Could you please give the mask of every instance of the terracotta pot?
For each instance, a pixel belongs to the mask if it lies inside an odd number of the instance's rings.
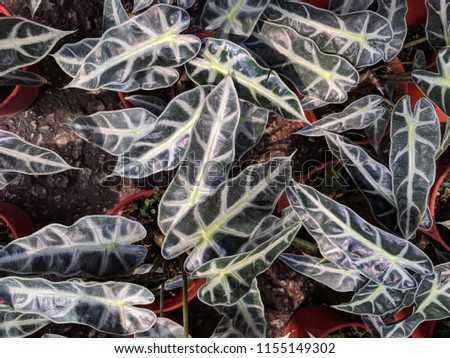
[[[320,8],[327,9],[328,9],[329,4],[329,0],[302,0],[299,2],[303,2],[308,4],[313,5]]]
[[[408,27],[413,26],[415,26],[421,24],[425,24],[427,16],[427,11],[425,3],[425,0],[407,0],[408,10],[406,16],[406,20]]]
[[[38,87],[29,87],[15,86],[11,93],[9,95],[4,101],[0,103],[0,117],[5,117],[13,115],[22,111],[26,109],[33,103],[37,96],[39,92]],[[5,6],[0,5],[0,16],[13,16]],[[36,65],[32,65],[21,68],[22,70],[36,73],[39,73]]]
[[[151,197],[153,194],[153,190],[147,190],[135,194],[128,197],[123,200],[114,206],[108,213],[110,215],[122,215],[123,211],[132,203],[139,198],[144,197]],[[182,291],[180,290],[172,297],[165,297],[164,304],[164,312],[172,311],[183,306],[183,298]],[[194,280],[188,287],[188,301],[192,300],[197,296],[197,292],[201,286],[205,283],[205,280]],[[160,313],[160,304],[157,299],[155,302],[149,305],[141,306],[149,309],[158,314]]]
[[[330,308],[322,306],[309,306],[299,310],[291,319],[284,330],[285,335],[289,334],[289,338],[310,338],[310,335],[317,338],[324,338],[333,333],[341,329],[352,327],[357,327],[362,328],[368,332],[370,331],[362,322],[345,316],[339,312]]]
[[[35,230],[33,223],[27,213],[18,207],[10,203],[0,202],[0,219],[2,219],[11,230],[15,238],[23,237],[32,234]]]
[[[435,207],[437,199],[437,195],[440,187],[443,183],[445,178],[450,172],[450,165],[445,165],[447,166],[438,167],[436,175],[436,180],[431,190],[429,198],[429,203],[428,205],[433,219],[433,223],[432,227],[430,231],[425,232],[438,242],[448,251],[450,251],[450,245],[445,242],[440,233],[436,223],[435,214]]]

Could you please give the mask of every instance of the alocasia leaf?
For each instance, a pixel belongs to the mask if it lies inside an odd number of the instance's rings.
[[[135,13],[144,9],[151,6],[154,1],[152,0],[134,0],[134,4],[132,12]]]
[[[411,305],[414,299],[414,291],[404,291],[386,287],[386,286],[370,281],[353,296],[350,302],[332,306],[332,307],[352,314],[365,315],[369,314],[373,315],[384,316],[397,312],[402,308]]]
[[[246,49],[226,40],[208,38],[204,40],[200,54],[202,58],[198,57],[190,61],[186,65],[186,69],[189,76],[194,82],[201,85],[208,84],[218,84],[226,75],[231,75],[233,79],[240,98],[248,101],[258,106],[277,113],[286,119],[302,121],[307,121],[297,97],[283,82],[277,74],[269,70],[259,66]]]
[[[424,70],[416,70],[412,72],[412,78],[422,92],[437,106],[448,116],[450,116],[450,47],[447,47],[440,50],[437,55],[436,62],[438,70],[438,73],[436,73]]]
[[[67,43],[62,46],[57,52],[52,55],[62,70],[70,76],[73,77],[77,74],[82,64],[84,59],[101,40],[98,38],[85,38],[75,43]]]
[[[237,161],[241,159],[244,154],[258,143],[264,133],[269,117],[269,112],[246,101],[240,101],[240,114],[241,114],[236,135],[235,152],[235,160]]]
[[[135,73],[148,69],[153,66],[175,67],[183,64],[195,56],[200,48],[200,39],[192,35],[181,35],[180,33],[189,26],[189,14],[181,8],[164,5],[155,5],[143,13],[128,20],[120,25],[114,27],[105,32],[99,42],[84,60],[76,75],[67,87],[74,87],[92,90],[112,85],[127,83]]]
[[[255,278],[248,293],[244,296],[232,306],[215,306],[216,309],[224,316],[216,328],[211,338],[262,338],[266,337],[266,321],[264,313],[264,307],[257,284],[257,280]]]
[[[38,314],[56,323],[75,323],[87,325],[99,331],[120,335],[127,335],[150,329],[156,320],[156,315],[150,310],[136,307],[134,306],[150,304],[154,301],[154,296],[148,289],[138,285],[124,282],[81,282],[75,281],[53,282],[40,278],[22,278],[9,276],[0,279],[0,299],[17,312]]]
[[[155,96],[143,95],[129,95],[124,98],[136,107],[141,107],[149,111],[155,115],[159,117],[167,106],[167,102],[160,98]]]
[[[146,135],[154,129],[157,116],[142,108],[131,108],[122,110],[98,112],[92,115],[82,116],[78,117],[69,124],[70,127],[74,132],[85,140],[92,143],[113,155],[117,156],[127,151],[131,146],[135,142]]]
[[[343,133],[349,130],[363,129],[374,123],[376,121],[383,116],[386,110],[381,105],[383,102],[383,97],[376,95],[368,95],[348,105],[342,112],[330,114],[309,125],[294,134],[297,134],[307,136],[324,136],[322,130],[337,133]]]
[[[388,19],[392,27],[393,33],[392,39],[388,42],[376,44],[378,47],[384,51],[384,61],[389,62],[399,53],[402,48],[407,32],[406,14],[408,9],[406,0],[378,0],[378,14]]]
[[[31,19],[32,17],[33,19],[35,14],[42,2],[42,0],[30,0],[29,7],[30,7],[31,15]]]
[[[329,10],[337,14],[342,15],[352,13],[358,11],[367,10],[374,0],[348,0],[344,1],[340,0],[329,0]]]
[[[432,274],[432,264],[428,257],[417,247],[405,240],[382,230],[364,220],[351,210],[320,193],[316,190],[305,185],[298,184],[293,187],[288,187],[287,192],[289,200],[307,229],[319,244],[323,237],[344,253],[355,269],[368,278],[392,288],[403,290],[415,288],[417,284],[409,270],[426,275]]]
[[[210,32],[214,30],[218,30],[218,36],[222,38],[235,37],[239,40],[244,40],[249,37],[252,32],[254,27],[270,0],[206,0],[201,17],[202,26],[205,32]]]
[[[0,172],[0,190],[4,189],[7,185],[13,181],[13,180],[20,174],[16,173]]]
[[[119,158],[113,173],[121,176],[133,178],[143,178],[162,171],[175,168],[180,162],[185,153],[190,140],[190,134],[196,122],[200,115],[200,109],[207,95],[211,90],[213,86],[201,86],[189,91],[184,92],[173,99],[159,117],[153,130],[143,138],[135,142],[128,151],[122,154]]]
[[[381,143],[391,119],[391,109],[385,102],[379,105],[386,110],[385,111],[384,114],[367,127],[365,129],[365,133],[371,145],[376,151],[379,156],[381,152],[380,147]]]
[[[240,115],[239,103],[232,79],[228,76],[217,86],[213,89],[199,109],[200,115],[192,131],[190,143],[176,175],[165,192],[159,205],[158,216],[158,224],[164,234],[192,207],[214,193],[218,186],[227,179],[231,164],[234,159],[235,135]]]
[[[141,224],[119,216],[105,216],[99,215],[83,217],[71,226],[65,226],[58,224],[51,224],[29,236],[14,240],[0,250],[0,271],[4,271],[22,274],[30,274],[39,273],[54,274],[64,277],[82,274],[92,277],[110,277],[128,274],[143,261],[147,253],[145,246],[131,244],[142,240],[146,235],[146,230]]]
[[[150,330],[143,332],[136,333],[134,336],[136,338],[184,338],[184,327],[175,322],[170,319],[163,317],[158,317],[155,323]]]
[[[262,22],[245,45],[260,57],[273,69],[291,81],[302,95],[314,98],[327,103],[341,103],[347,101],[347,92],[358,84],[359,76],[355,68],[346,60],[338,56],[324,53],[320,51],[314,41],[300,35],[294,30],[289,27],[266,22]]]
[[[441,141],[441,143],[438,150],[436,154],[436,158],[438,158],[446,151],[450,144],[450,121],[448,118],[445,127],[445,131]]]
[[[413,238],[426,210],[429,193],[434,182],[436,166],[435,158],[440,142],[440,131],[438,119],[431,103],[427,100],[422,98],[417,103],[414,113],[411,113],[410,98],[406,96],[400,99],[393,111],[391,126],[391,146],[389,162],[392,178],[394,197],[398,213],[398,221],[399,227],[405,239]]]
[[[31,175],[43,175],[56,173],[71,169],[75,169],[68,164],[56,153],[45,148],[39,147],[27,142],[11,132],[0,130],[0,174],[5,173],[21,173]]]
[[[427,14],[426,31],[428,42],[436,49],[443,47],[450,46],[450,32],[449,28],[450,22],[450,2],[443,0],[426,0],[425,2],[427,9]]]
[[[20,70],[15,70],[0,77],[0,86],[17,86],[38,87],[48,83],[46,79],[33,72]]]
[[[392,176],[390,171],[382,164],[373,159],[363,148],[350,142],[345,137],[328,132],[325,135],[328,146],[334,155],[342,164],[355,183],[369,202],[375,216],[384,226],[393,231],[397,225],[397,213],[392,184]]]
[[[112,27],[119,25],[128,20],[129,18],[122,4],[122,0],[104,0],[103,9],[103,32],[105,32]]]
[[[266,9],[265,13],[271,21],[291,27],[302,35],[314,40],[323,52],[340,55],[349,61],[356,67],[372,65],[383,59],[383,52],[376,44],[381,43],[387,43],[392,39],[393,31],[387,19],[373,12],[365,11],[344,15],[337,15],[327,10],[319,9],[309,4],[285,1],[278,4],[270,3]]]
[[[49,53],[56,42],[74,31],[62,31],[48,27],[20,17],[8,17],[2,16],[0,19],[0,59],[0,77],[7,73],[25,66],[37,63]]]
[[[195,4],[196,0],[177,0],[177,5],[184,9],[188,9],[192,7]]]
[[[18,312],[6,305],[0,305],[0,338],[15,338],[24,337],[35,332],[49,324],[50,322],[48,319],[40,315],[31,313],[24,313]]]
[[[382,327],[382,337],[406,337],[410,336],[416,327],[421,323],[425,321],[446,319],[450,317],[450,271],[449,262],[435,267],[435,274],[429,277],[424,277],[415,294],[415,300],[416,306],[412,314],[404,320],[396,324]]]
[[[209,261],[194,271],[192,275],[195,278],[208,278],[206,284],[202,286],[198,292],[198,298],[203,302],[210,305],[233,305],[249,291],[256,276],[267,270],[270,266],[283,251],[288,248],[301,226],[300,220],[295,220],[289,225],[281,230],[273,232],[271,238],[250,251],[226,257],[220,257]]]
[[[357,270],[345,268],[330,261],[320,258],[290,254],[285,253],[285,254],[280,255],[279,259],[293,270],[317,281],[339,292],[344,292],[355,291],[362,287],[367,281]]]
[[[243,170],[240,175],[221,184],[214,194],[191,208],[167,234],[162,246],[163,256],[168,259],[176,257],[182,253],[192,249],[185,263],[185,269],[191,272],[204,263],[214,258],[236,254],[239,248],[249,237],[252,232],[264,217],[272,213],[278,199],[290,180],[291,176],[290,158],[276,158],[264,164],[250,166]]]

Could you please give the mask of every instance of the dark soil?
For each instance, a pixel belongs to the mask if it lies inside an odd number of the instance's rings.
[[[13,86],[0,86],[0,103],[4,102],[11,94],[15,87]]]
[[[91,92],[75,89],[64,89],[71,79],[57,65],[52,56],[48,56],[38,64],[40,73],[50,84],[43,86],[36,101],[29,109],[19,114],[0,120],[0,129],[15,133],[32,143],[54,150],[71,165],[82,170],[73,170],[49,176],[22,176],[0,193],[0,200],[13,203],[26,210],[32,218],[37,228],[53,223],[71,224],[81,217],[92,214],[104,214],[118,202],[128,196],[149,187],[152,182],[160,186],[167,185],[172,173],[163,173],[158,177],[147,180],[136,181],[125,179],[105,183],[104,179],[115,165],[115,158],[81,139],[69,130],[67,124],[78,116],[90,114],[100,111],[124,108],[116,93],[102,90]],[[328,288],[294,272],[278,261],[258,279],[268,324],[267,333],[268,337],[280,337],[288,320],[300,306],[311,304],[336,304],[349,299],[351,295],[337,293]],[[255,163],[261,163],[275,157],[293,155],[294,178],[298,176],[302,170],[333,158],[322,138],[309,138],[291,134],[301,128],[300,124],[272,116],[262,139],[256,147],[247,153],[242,162],[242,168]],[[35,21],[62,30],[78,30],[73,34],[66,37],[59,42],[52,52],[64,44],[74,42],[87,37],[99,37],[102,26],[103,0],[43,0],[35,16]],[[191,304],[191,334],[196,337],[208,337],[212,332],[219,317],[214,309],[194,300]],[[71,336],[102,336],[87,328],[68,327],[59,325],[52,325],[44,331]],[[16,15],[31,18],[27,0],[5,0],[1,2]],[[123,0],[126,9],[131,10],[131,0]]]
[[[11,230],[8,226],[4,221],[0,219],[0,247],[3,246],[7,245],[10,242],[15,239],[15,238]]]

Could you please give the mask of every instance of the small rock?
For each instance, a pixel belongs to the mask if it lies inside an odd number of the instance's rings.
[[[32,187],[31,192],[32,195],[38,197],[39,199],[43,199],[46,198],[47,194],[47,190],[43,187],[39,185],[36,185]]]

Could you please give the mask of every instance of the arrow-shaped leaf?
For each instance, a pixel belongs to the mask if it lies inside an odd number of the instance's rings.
[[[92,115],[78,117],[68,125],[78,135],[85,140],[103,149],[109,153],[117,156],[127,151],[136,141],[145,136],[154,129],[157,116],[142,108],[133,108],[120,110],[103,112],[98,112]]]
[[[206,33],[218,29],[218,37],[226,38],[231,37],[237,37],[237,39],[244,40],[249,37],[252,32],[254,27],[270,0],[228,0],[224,1],[208,0],[204,6],[201,18],[202,26]]]
[[[33,72],[20,70],[15,70],[8,73],[0,77],[0,86],[19,86],[34,87],[38,87],[48,83],[46,79]]]
[[[417,289],[415,297],[416,307],[411,315],[404,320],[396,324],[382,327],[382,337],[406,337],[410,336],[417,326],[421,323],[425,321],[445,319],[450,317],[450,271],[449,262],[435,267],[435,275],[424,278]]]
[[[432,271],[432,264],[428,257],[419,249],[411,243],[382,230],[370,224],[346,207],[325,196],[314,189],[298,183],[296,186],[287,188],[288,197],[291,204],[297,212],[304,225],[312,236],[319,242],[324,237],[345,254],[355,269],[368,278],[392,288],[403,290],[415,288],[417,284],[408,269],[428,276]],[[311,220],[303,220],[304,216]]]
[[[407,32],[406,14],[408,10],[408,8],[406,0],[378,0],[378,13],[389,21],[393,30],[393,37],[389,42],[376,44],[378,47],[384,51],[384,61],[387,62],[391,61],[401,50],[405,40]]]
[[[291,254],[282,254],[279,259],[293,270],[317,281],[339,292],[344,292],[355,291],[362,287],[367,281],[357,270],[342,267],[330,261],[314,257],[302,256]]]
[[[214,39],[205,39],[199,54],[202,58],[198,57],[190,61],[186,65],[186,69],[189,76],[196,84],[218,84],[226,75],[231,75],[233,79],[240,98],[248,101],[258,106],[277,113],[286,119],[302,121],[307,121],[297,97],[283,82],[276,73],[259,66],[247,50],[233,43],[226,40]]]
[[[436,62],[438,70],[438,73],[436,73],[424,70],[416,70],[412,72],[412,78],[419,88],[424,94],[426,96],[448,116],[450,116],[450,47],[447,47],[440,50],[437,55]]]
[[[184,327],[175,322],[170,319],[163,317],[158,317],[155,323],[150,330],[143,332],[136,333],[134,336],[136,338],[184,338]]]
[[[206,284],[202,286],[198,292],[198,298],[203,302],[210,305],[233,305],[249,291],[254,280],[258,275],[267,270],[270,266],[283,251],[288,248],[301,226],[300,222],[297,220],[282,230],[273,232],[272,238],[250,251],[232,256],[226,257],[220,257],[207,262],[193,272],[193,278],[208,278]]]
[[[25,66],[37,63],[47,55],[58,40],[73,32],[71,31],[60,31],[17,16],[11,17],[2,16],[0,19],[0,59],[0,77],[7,73]]]
[[[427,9],[427,14],[426,31],[428,42],[436,49],[447,46],[450,46],[450,34],[449,30],[450,20],[450,3],[445,0],[426,0],[425,2]]]
[[[272,68],[291,81],[302,95],[314,98],[327,103],[341,103],[347,100],[347,92],[359,83],[359,75],[355,68],[347,61],[339,56],[323,53],[312,40],[302,36],[289,27],[266,22],[262,22],[245,45],[260,57]]]
[[[234,158],[235,135],[240,115],[238,98],[231,77],[226,77],[206,98],[199,110],[200,115],[191,135],[190,143],[185,156],[176,175],[165,192],[159,205],[158,218],[159,227],[165,233],[192,207],[214,193],[217,187],[227,179],[231,164]]]
[[[175,168],[180,162],[185,153],[187,147],[189,143],[191,131],[200,115],[200,109],[207,95],[211,90],[213,86],[201,86],[189,91],[184,92],[173,99],[159,117],[153,130],[144,137],[134,143],[128,151],[119,156],[114,173],[125,177],[136,178],[143,178],[162,171]]]
[[[138,285],[122,282],[106,282],[102,283],[69,281],[63,282],[53,282],[40,278],[22,278],[9,276],[0,280],[0,299],[18,312],[38,314],[56,323],[76,323],[86,325],[100,331],[120,335],[127,335],[150,329],[156,320],[156,316],[151,310],[135,307],[135,305],[145,305],[154,302],[154,295],[147,289]]]
[[[337,15],[332,12],[314,7],[308,4],[284,1],[278,4],[270,3],[265,12],[271,21],[289,26],[302,35],[314,40],[323,52],[340,55],[349,61],[356,67],[371,65],[376,63],[383,59],[383,52],[376,44],[390,42],[393,34],[389,21],[383,17],[370,11],[363,11],[346,15]]]
[[[9,306],[5,305],[0,305],[0,338],[15,338],[24,337],[33,333],[44,327],[50,323],[48,319],[42,316],[37,314],[23,313],[17,312]]]
[[[358,11],[367,10],[374,0],[348,0],[344,1],[340,0],[329,0],[329,10],[335,13],[340,15],[352,13]]]
[[[402,308],[410,305],[413,303],[414,297],[413,291],[403,291],[390,288],[370,281],[353,296],[350,302],[332,306],[332,307],[353,314],[364,315],[371,314],[369,315],[385,316],[397,312]]]
[[[74,87],[92,90],[105,87],[109,85],[116,85],[128,82],[135,73],[148,69],[153,66],[175,67],[183,64],[192,58],[198,53],[200,46],[200,39],[192,35],[180,35],[180,33],[189,26],[189,14],[181,8],[164,5],[155,5],[145,12],[128,20],[120,25],[114,27],[105,32],[98,43],[83,61],[82,65],[72,81],[67,87]]]
[[[0,271],[11,272],[21,274],[30,274],[39,273],[54,274],[64,277],[82,274],[92,277],[110,277],[128,274],[143,261],[147,253],[145,246],[131,244],[142,240],[146,235],[146,230],[141,224],[119,216],[100,216],[87,216],[79,220],[71,226],[65,226],[58,224],[49,225],[31,235],[13,241],[0,250]]]
[[[122,4],[121,0],[105,0],[103,6],[103,32],[105,32],[112,27],[119,25],[128,20],[129,18]]]
[[[43,175],[56,173],[71,169],[76,169],[69,165],[56,153],[45,148],[39,147],[25,141],[16,135],[10,132],[0,130],[0,173],[21,173],[31,175]]]
[[[0,190],[4,189],[7,185],[13,181],[13,180],[20,174],[16,173],[0,172]]]
[[[244,154],[258,143],[264,133],[269,117],[269,112],[246,101],[240,101],[240,118],[236,135],[235,152],[236,150],[235,159],[236,161],[240,160]]]
[[[392,179],[394,196],[398,213],[398,219],[399,227],[405,239],[409,239],[415,236],[415,232],[419,226],[427,208],[427,204],[429,193],[434,182],[436,169],[435,156],[440,143],[440,131],[438,119],[431,103],[422,97],[417,103],[414,113],[411,113],[410,98],[406,96],[398,101],[393,111],[391,126],[391,134],[390,169],[392,173]]]
[[[309,125],[294,134],[297,134],[307,136],[324,136],[323,130],[336,133],[343,133],[349,130],[365,129],[383,116],[386,110],[381,105],[383,102],[383,97],[376,95],[368,95],[348,105],[342,112],[330,114]]]
[[[397,225],[397,216],[396,203],[394,198],[392,182],[392,175],[388,168],[375,160],[361,147],[353,144],[344,137],[333,133],[325,132],[326,141],[334,156],[340,161],[355,183],[369,202],[375,216],[384,226],[393,231]]]
[[[168,259],[176,257],[182,253],[192,249],[190,254],[185,263],[185,269],[191,272],[211,259],[235,254],[262,219],[273,211],[277,201],[290,179],[291,175],[290,158],[276,158],[266,163],[247,167],[240,175],[221,184],[214,194],[190,209],[167,234],[162,246],[163,256]]]
[[[264,313],[264,307],[257,284],[257,280],[255,279],[249,292],[239,300],[236,304],[230,306],[214,307],[224,316],[213,333],[212,338],[264,338],[266,330],[266,321]]]

